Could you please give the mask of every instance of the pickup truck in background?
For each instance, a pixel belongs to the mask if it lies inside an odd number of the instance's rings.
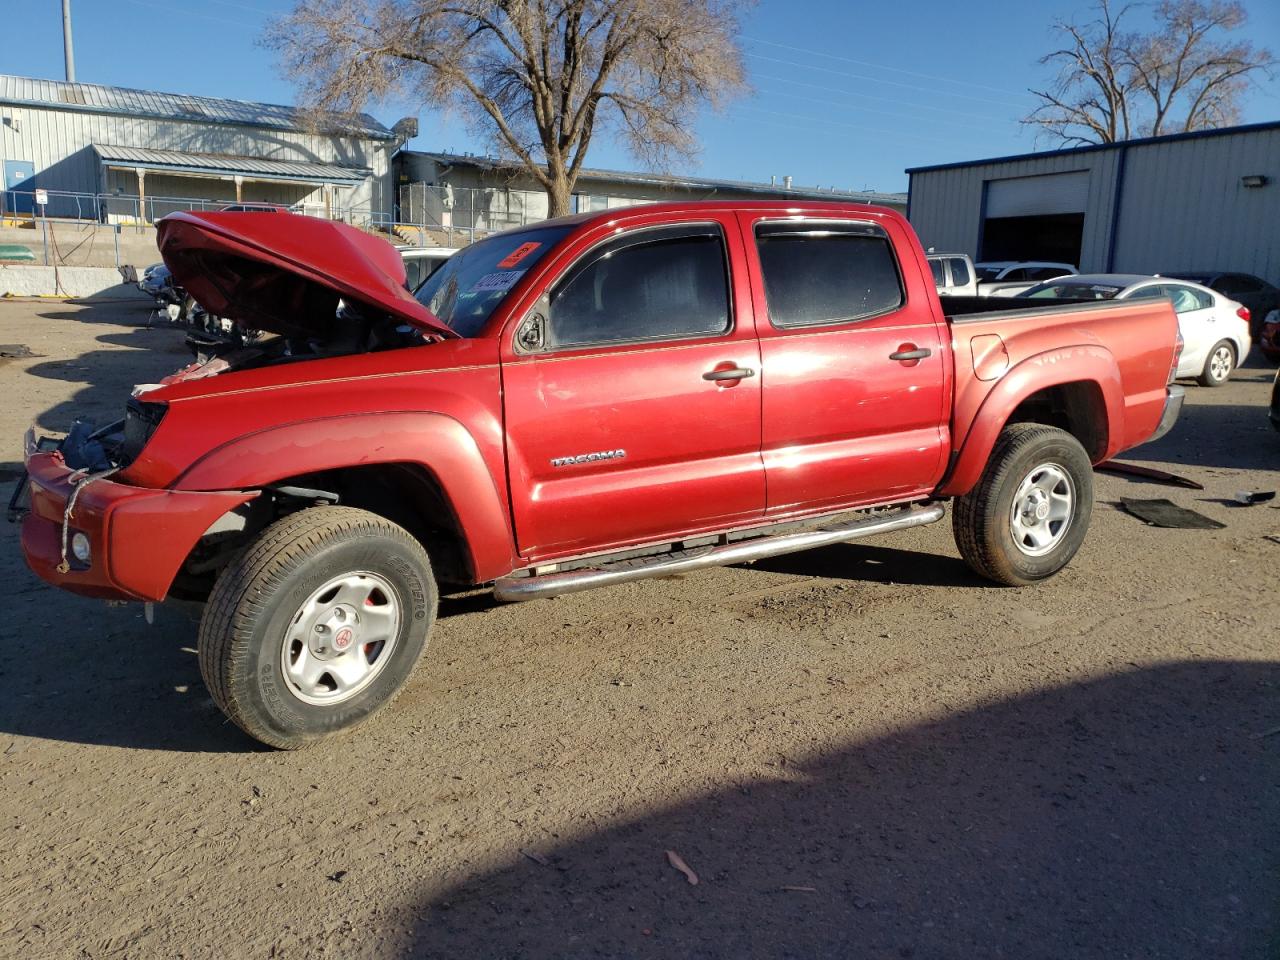
[[[135,391],[120,422],[98,428],[80,422],[62,441],[28,435],[21,543],[29,566],[49,583],[87,596],[153,602],[176,596],[206,603],[197,643],[202,674],[216,704],[261,742],[290,749],[352,726],[392,699],[424,652],[441,590],[487,585],[509,602],[728,564],[935,522],[952,500],[954,537],[967,564],[997,584],[1026,585],[1057,573],[1079,549],[1092,516],[1092,465],[1168,431],[1179,411],[1177,320],[1167,300],[1067,305],[938,297],[924,251],[902,215],[870,205],[787,201],[671,203],[588,213],[493,236],[456,252],[411,296],[400,256],[391,245],[339,224],[299,216],[174,213],[159,222],[159,248],[174,277],[210,310],[272,335]]]
[[[1077,267],[1069,264],[1033,261],[1020,262],[1002,261],[991,261],[974,264],[978,283],[977,292],[979,296],[1012,297],[1041,282],[1078,273]]]
[[[974,265],[968,254],[940,254],[931,250],[927,255],[927,261],[933,277],[938,296],[977,296],[979,292]]]

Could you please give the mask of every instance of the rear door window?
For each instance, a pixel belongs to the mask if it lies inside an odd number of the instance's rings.
[[[965,260],[960,258],[950,258],[951,281],[953,286],[964,286],[970,282],[970,276],[967,264]]]
[[[1176,284],[1165,284],[1163,289],[1172,301],[1176,313],[1185,313],[1201,309],[1206,309],[1213,306],[1212,298],[1207,294],[1194,288]]]
[[[718,225],[686,225],[628,233],[586,254],[552,290],[549,313],[549,346],[553,349],[627,342],[705,337],[728,331],[731,317],[725,241]]]
[[[870,224],[798,222],[763,223],[756,226],[756,239],[771,325],[782,328],[830,325],[877,316],[899,308],[905,301],[899,269],[889,238],[880,227]]]

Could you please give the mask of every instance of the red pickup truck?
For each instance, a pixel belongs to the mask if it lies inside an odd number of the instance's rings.
[[[906,221],[893,211],[853,203],[710,202],[652,205],[583,215],[493,236],[462,250],[411,295],[400,257],[389,244],[342,225],[300,216],[176,213],[159,223],[160,249],[176,280],[212,312],[265,332],[257,343],[197,362],[159,384],[136,387],[123,421],[98,429],[79,423],[63,441],[28,436],[21,542],[30,568],[50,583],[87,596],[155,602],[171,596],[207,601],[198,643],[202,673],[215,702],[245,731],[267,744],[293,748],[359,722],[395,695],[424,651],[441,588],[490,584],[500,600],[521,600],[762,557],[937,521],[952,498],[955,538],[967,563],[998,584],[1028,584],[1058,572],[1082,544],[1092,511],[1092,465],[1169,430],[1179,411],[1182,390],[1170,385],[1180,346],[1175,315],[1166,301],[1013,307],[1009,302],[951,297],[944,314],[923,251]]]

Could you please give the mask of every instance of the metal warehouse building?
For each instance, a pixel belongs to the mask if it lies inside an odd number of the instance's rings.
[[[389,216],[394,205],[391,158],[402,139],[367,115],[351,120],[325,116],[320,130],[301,110],[287,106],[0,75],[0,161],[3,167],[3,214],[30,214],[36,188],[49,191],[48,215],[100,220],[154,219],[184,204],[166,203],[166,198],[301,204],[311,212],[338,215],[355,210],[362,216]]]
[[[909,169],[908,216],[927,248],[973,254],[977,260],[1044,260],[1074,263],[1084,272],[1241,271],[1280,282],[1280,121],[1025,155]]]

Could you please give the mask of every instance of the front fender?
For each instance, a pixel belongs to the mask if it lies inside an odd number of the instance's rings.
[[[509,572],[515,565],[514,541],[500,478],[493,477],[474,438],[461,423],[448,416],[433,413],[403,412],[365,414],[301,421],[252,433],[216,447],[188,467],[172,485],[177,490],[255,489],[302,474],[374,464],[409,463],[426,469],[442,488],[460,524],[478,581],[483,582]]]
[[[1083,344],[1056,349],[1028,357],[1006,372],[985,397],[966,432],[956,423],[954,436],[963,437],[949,473],[937,491],[941,496],[961,496],[970,491],[980,478],[1001,432],[1018,406],[1037,392],[1056,386],[1084,382],[1096,386],[1101,394],[1105,410],[1107,443],[1105,453],[1094,462],[1107,459],[1122,449],[1125,432],[1125,401],[1119,366],[1110,350],[1095,344]]]

